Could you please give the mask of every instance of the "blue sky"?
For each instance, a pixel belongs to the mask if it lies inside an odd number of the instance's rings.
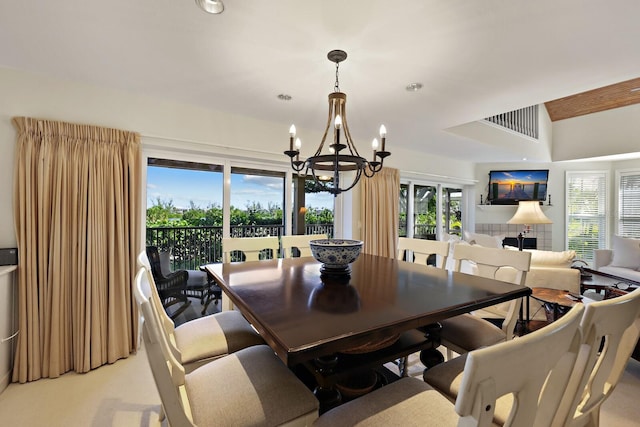
[[[196,206],[205,208],[212,204],[222,205],[223,177],[222,172],[216,172],[189,170],[150,166],[147,169],[147,207],[152,206],[158,198],[164,201],[173,201],[174,206],[180,208],[188,208],[192,200]],[[265,208],[271,203],[282,207],[282,200],[283,182],[282,178],[250,175],[232,174],[231,189],[231,205],[244,210],[249,203],[258,202]],[[320,193],[316,194],[308,194],[306,198],[306,206],[317,208],[333,208],[333,196],[327,193]]]

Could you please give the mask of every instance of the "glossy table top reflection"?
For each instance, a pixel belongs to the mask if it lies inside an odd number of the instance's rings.
[[[467,312],[530,294],[530,289],[491,279],[443,270],[384,257],[362,254],[351,266],[351,276],[348,284],[323,284],[320,277],[321,264],[311,257],[207,265],[206,269],[235,305],[256,328],[281,359],[290,366],[318,357],[333,354],[375,339],[380,339]]]

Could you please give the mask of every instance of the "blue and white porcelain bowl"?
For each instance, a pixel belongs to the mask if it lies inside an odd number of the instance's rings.
[[[325,269],[338,270],[347,269],[349,264],[355,261],[359,256],[364,242],[358,240],[340,239],[320,239],[320,240],[310,240],[310,247],[312,254],[316,260],[324,264]]]

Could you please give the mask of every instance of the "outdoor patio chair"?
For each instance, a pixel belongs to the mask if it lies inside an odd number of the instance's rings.
[[[169,307],[176,304],[182,304],[170,314],[171,318],[174,319],[184,311],[191,303],[188,298],[186,292],[188,277],[188,272],[185,270],[179,270],[165,276],[162,271],[160,255],[157,246],[146,246],[146,253],[149,261],[152,274],[162,303],[165,310]]]

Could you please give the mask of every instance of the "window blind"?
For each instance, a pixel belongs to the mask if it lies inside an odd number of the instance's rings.
[[[618,210],[617,235],[628,237],[640,237],[640,170],[636,171],[620,172],[619,176],[618,199]]]
[[[607,172],[603,171],[591,172],[574,172],[568,171],[566,177],[567,249],[576,251],[578,258],[589,262],[593,260],[593,249],[606,248],[607,224],[606,204],[607,196]]]

